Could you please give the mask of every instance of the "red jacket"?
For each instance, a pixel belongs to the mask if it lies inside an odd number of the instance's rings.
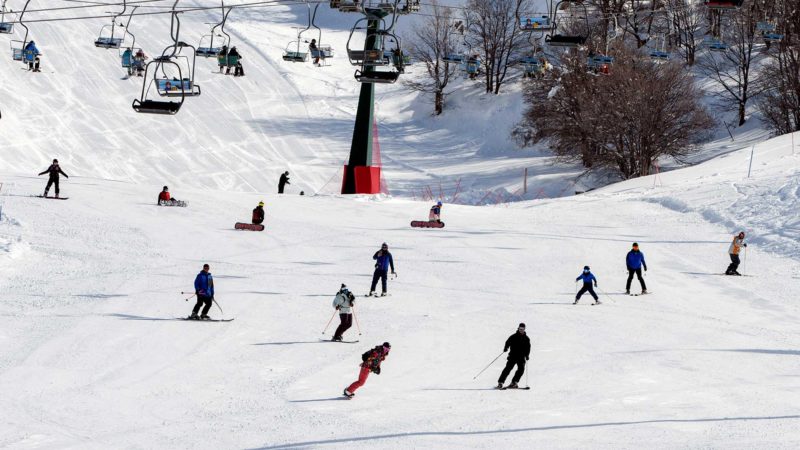
[[[171,198],[170,193],[167,191],[163,191],[159,194],[158,199],[159,204],[162,201],[169,201]]]

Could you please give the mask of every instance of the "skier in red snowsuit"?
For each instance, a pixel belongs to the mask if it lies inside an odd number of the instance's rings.
[[[374,372],[378,376],[381,372],[380,367],[381,362],[387,357],[392,345],[385,341],[383,344],[375,347],[362,355],[362,362],[358,380],[354,382],[349,386],[343,392],[346,397],[351,398],[355,395],[356,390],[365,384],[370,372]]]

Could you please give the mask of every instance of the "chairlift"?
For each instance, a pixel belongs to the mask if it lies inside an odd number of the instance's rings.
[[[774,32],[766,32],[762,34],[762,39],[766,42],[770,43],[779,42],[783,40],[785,36],[782,34]]]
[[[367,31],[367,27],[359,27],[360,22],[366,22],[373,19],[362,18],[358,20],[351,30],[346,46],[349,60],[352,66],[384,66],[389,64],[384,56],[386,54],[385,41],[390,34],[384,31],[380,31],[371,36],[367,36],[367,41],[373,36],[375,48],[367,49],[354,49],[351,44],[354,36],[357,30],[363,30]]]
[[[133,100],[132,105],[133,109],[139,113],[144,113],[168,115],[172,115],[177,114],[184,102],[186,94],[185,89],[186,85],[183,83],[177,83],[177,94],[170,97],[180,97],[180,101],[168,101],[156,100],[152,97],[148,97],[148,93],[154,88],[160,92],[158,72],[165,73],[168,66],[176,71],[178,80],[183,79],[183,75],[180,65],[169,56],[161,56],[148,63],[145,69],[145,78],[142,89],[141,98]]]
[[[222,20],[211,28],[210,33],[202,36],[198,45],[196,54],[201,57],[207,58],[214,57],[218,57],[223,47],[228,47],[230,44],[230,36],[224,30],[224,26],[228,16],[232,8],[228,9],[226,14],[223,1],[222,6]],[[222,38],[221,45],[214,45],[214,41],[215,37]],[[219,27],[221,27],[221,32],[217,34],[215,30]],[[206,45],[203,45],[205,40]]]
[[[34,62],[36,57],[39,53],[38,52],[27,48],[29,40],[28,42],[29,29],[24,23],[23,19],[28,6],[31,0],[27,0],[18,18],[18,22],[21,27],[25,29],[25,33],[22,40],[11,40],[10,45],[12,52],[12,60],[16,61],[20,61],[26,64],[30,62]]]
[[[469,76],[473,76],[479,74],[480,72],[481,63],[479,58],[476,54],[466,60],[463,64],[463,69],[465,73]]]
[[[524,74],[529,77],[534,75],[538,75],[544,73],[545,67],[540,58],[535,55],[531,56],[527,56],[520,59],[520,62],[523,66]]]
[[[309,48],[310,53],[312,58],[318,59],[324,63],[328,58],[332,58],[334,53],[332,47],[327,44],[322,44],[322,30],[315,22],[319,4],[317,4],[314,9],[313,14],[311,17],[311,26],[317,29],[318,35],[316,42],[316,49]]]
[[[393,14],[396,10],[396,4],[400,2],[397,0],[393,2],[391,1],[384,1],[380,2],[372,8],[379,10],[388,14]]]
[[[6,15],[12,16],[12,18],[15,14],[9,11],[6,6],[7,0],[3,0],[2,5],[0,5],[0,34],[9,34],[13,33],[13,27],[14,23],[13,20],[9,21],[6,21]]]
[[[362,57],[361,69],[357,70],[354,75],[356,80],[362,83],[373,83],[388,84],[396,82],[400,75],[405,72],[405,59],[401,47],[399,38],[394,34],[389,31],[381,30],[374,35],[375,44],[380,45],[381,49],[362,50],[360,55],[354,54],[355,57]],[[392,59],[385,57],[387,42],[395,42],[389,51]],[[393,67],[389,70],[378,69],[378,66],[388,66],[390,63]],[[352,64],[355,60],[350,56],[349,39],[348,41],[348,55]],[[377,51],[380,61],[375,61],[374,57]],[[371,41],[368,37],[367,42]]]
[[[745,1],[743,0],[705,0],[704,2],[706,7],[710,9],[725,10],[739,9]]]
[[[576,3],[583,8],[583,17],[585,21],[585,30],[583,34],[557,34],[553,33],[558,29],[558,14],[554,15],[555,19],[552,29],[553,31],[545,37],[545,42],[554,47],[575,48],[584,45],[588,36],[588,31],[590,27],[588,17],[588,11],[586,5],[582,3]],[[561,0],[556,5],[556,10],[565,3],[569,6],[572,4],[567,0]]]
[[[282,59],[289,62],[304,62],[308,60],[308,51],[301,51],[302,34],[310,29],[312,25],[311,22],[311,13],[310,4],[306,2],[308,9],[308,21],[307,26],[303,29],[298,31],[297,39],[289,42],[286,47],[283,54]],[[293,45],[295,49],[292,49]]]
[[[444,62],[456,64],[463,64],[466,59],[466,55],[457,53],[452,53],[454,54],[449,54],[445,55],[442,59]]]
[[[181,71],[178,77],[173,76],[171,77],[162,70],[162,76],[160,79],[157,72],[154,76],[158,93],[162,96],[173,97],[179,96],[184,97],[197,96],[201,95],[201,90],[200,86],[194,83],[194,71],[196,59],[196,52],[194,47],[188,44],[179,41],[165,49],[161,56],[167,56],[168,49],[173,48],[173,52],[169,56],[170,61],[175,64],[186,67],[185,71]],[[191,49],[191,56],[183,55],[180,54],[184,48]]]
[[[723,52],[729,49],[728,45],[719,38],[709,36],[704,39],[704,44],[708,47],[709,51],[716,52]]]
[[[552,29],[552,24],[547,14],[539,17],[520,17],[520,29],[524,31],[539,30],[548,30]]]
[[[127,11],[127,1],[123,0],[123,10],[112,18],[112,22],[110,25],[106,25],[101,28],[98,38],[94,41],[94,45],[99,48],[110,49],[119,49],[122,45],[126,33],[123,31],[122,37],[117,37],[115,32],[117,27],[124,28],[121,23],[117,25],[117,19]]]
[[[657,37],[656,44],[656,48],[649,50],[648,55],[652,60],[657,61],[664,61],[669,59],[671,55],[666,50],[666,39],[664,35]],[[657,44],[659,43],[658,39],[660,39],[660,45]]]
[[[406,0],[406,1],[399,11],[402,14],[408,14],[420,11],[420,0]]]
[[[598,73],[609,75],[611,66],[614,62],[614,58],[612,56],[601,54],[596,54],[591,56],[587,57],[587,67],[592,70]]]
[[[355,0],[339,0],[338,3],[338,8],[339,12],[347,13],[351,12],[356,13],[363,13],[363,6],[361,1]],[[331,3],[333,4],[333,0]]]

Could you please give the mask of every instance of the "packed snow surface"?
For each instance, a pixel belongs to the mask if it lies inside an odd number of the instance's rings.
[[[796,253],[799,154],[793,155],[788,135],[757,146],[750,180],[747,176],[748,148],[690,169],[632,181],[574,197],[494,207],[444,206],[444,230],[410,229],[408,221],[427,217],[428,203],[373,197],[284,196],[173,189],[173,195],[190,203],[187,208],[155,207],[156,187],[77,176],[63,182],[64,201],[36,198],[45,180],[4,171],[3,219],[0,223],[0,344],[1,446],[18,448],[642,448],[796,448],[800,444],[798,371],[800,306],[795,300],[800,268]],[[393,253],[399,277],[389,283],[390,298],[357,298],[357,324],[344,335],[358,344],[326,343],[335,324],[321,333],[332,313],[332,296],[343,282],[360,295],[367,292],[372,270],[372,254],[385,241]],[[472,378],[499,353],[519,322],[525,322],[534,346],[528,372],[522,381],[531,391],[493,391],[504,357],[476,380]],[[214,306],[211,317],[236,318],[228,323],[194,323],[175,319],[188,315],[193,303],[183,301],[203,263],[210,263],[222,312]],[[341,390],[356,378],[362,352],[387,340],[393,346],[379,376],[373,374],[352,401],[342,400]],[[635,240],[647,257],[649,296],[624,296],[625,254]],[[598,276],[602,305],[590,306],[589,296],[573,307],[574,280],[585,264]],[[742,277],[724,277],[729,239],[742,228],[749,234]],[[266,232],[232,230],[262,198],[267,204]]]

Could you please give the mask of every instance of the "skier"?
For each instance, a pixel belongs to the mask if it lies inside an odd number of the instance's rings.
[[[340,320],[340,324],[337,328],[331,341],[335,341],[339,342],[343,340],[343,333],[352,326],[352,308],[354,305],[355,297],[353,293],[348,290],[345,284],[342,284],[340,290],[337,294],[333,302],[333,307],[339,311]]]
[[[57,159],[54,159],[50,167],[44,171],[38,174],[40,176],[49,173],[49,177],[44,193],[43,197],[47,197],[48,192],[52,185],[55,184],[55,198],[59,198],[59,174],[69,178],[69,176],[61,170]]]
[[[642,268],[647,272],[647,267],[644,255],[639,249],[638,243],[634,242],[632,245],[632,249],[626,254],[626,265],[629,273],[626,285],[626,294],[630,294],[630,287],[635,273],[642,288],[642,294],[647,294],[646,284],[642,276]]]
[[[260,200],[257,207],[253,210],[252,215],[252,224],[262,224],[264,220],[265,216],[264,209],[264,202]]]
[[[138,50],[134,56],[133,61],[133,65],[135,70],[138,77],[143,77],[146,67],[145,63],[148,58],[145,54],[142,49],[138,49]]]
[[[314,65],[319,65],[320,57],[320,52],[317,46],[316,39],[312,39],[309,45],[309,50],[312,56],[315,58],[313,62]]]
[[[280,176],[278,188],[278,192],[279,194],[283,194],[285,185],[290,184],[289,179],[289,173],[290,172],[286,171]]]
[[[517,368],[510,385],[506,389],[516,389],[525,369],[526,362],[529,358],[530,350],[530,340],[525,331],[526,327],[524,323],[520,323],[517,332],[513,334],[506,340],[503,352],[510,351],[507,359],[507,363],[498,380],[497,388],[502,390],[504,382],[512,369],[516,364]]]
[[[208,313],[214,299],[214,287],[213,278],[209,270],[210,268],[208,264],[204,264],[201,272],[196,277],[194,284],[197,301],[188,319],[197,320],[210,320]],[[198,318],[198,313],[202,305],[204,305],[201,315]]]
[[[179,200],[172,198],[168,190],[168,186],[164,186],[162,190],[159,194],[157,204],[162,205],[168,203],[174,204],[179,202]]]
[[[244,76],[244,71],[239,62],[241,56],[235,46],[227,52],[226,63],[226,75],[230,75],[231,63],[232,61],[236,61],[234,68],[234,77]]]
[[[121,56],[122,66],[127,68],[127,73],[129,77],[133,75],[133,66],[134,68],[133,59],[133,53],[131,48],[126,48],[126,49]]]
[[[373,260],[376,260],[374,272],[370,290],[368,296],[376,295],[375,291],[379,278],[382,284],[382,291],[381,296],[387,296],[387,273],[389,268],[391,268],[391,274],[396,275],[394,268],[392,255],[388,250],[388,245],[384,242],[381,247],[382,248],[373,255]]]
[[[429,221],[432,222],[436,222],[440,223],[441,221],[440,216],[442,204],[442,202],[438,200],[437,204],[431,207],[429,215]]]
[[[387,357],[392,345],[385,341],[384,343],[362,354],[362,361],[361,368],[358,379],[345,389],[343,393],[346,397],[351,398],[355,395],[356,390],[365,384],[370,372],[374,372],[378,376],[381,371],[380,366],[381,362]]]
[[[30,69],[34,72],[40,72],[39,66],[40,64],[40,56],[41,54],[33,40],[32,40],[26,44],[23,50],[24,59],[28,62],[29,71]]]
[[[733,240],[729,248],[729,255],[731,260],[731,264],[728,267],[725,273],[727,275],[733,275],[742,276],[737,270],[740,263],[740,259],[739,254],[742,247],[747,247],[747,243],[744,243],[745,234],[742,230],[739,234],[733,237]]]
[[[227,46],[223,46],[220,51],[217,55],[219,70],[221,74],[223,70],[227,65],[227,61],[228,61],[227,57],[229,51]],[[229,68],[228,71],[226,74],[229,74]]]
[[[591,273],[589,266],[584,266],[583,273],[576,278],[576,281],[583,280],[583,286],[578,292],[575,299],[574,304],[577,304],[582,295],[588,291],[595,301],[594,304],[600,304],[597,294],[593,291],[592,282],[594,282],[594,287],[597,287],[597,280],[595,276]]]

